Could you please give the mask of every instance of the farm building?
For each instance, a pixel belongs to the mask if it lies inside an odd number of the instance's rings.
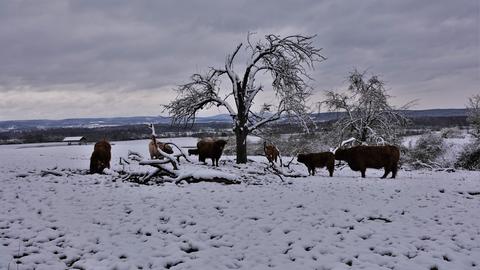
[[[86,138],[82,136],[78,136],[74,137],[65,137],[63,140],[63,142],[67,142],[68,144],[69,145],[76,144],[83,145],[81,144],[86,144],[87,142]]]

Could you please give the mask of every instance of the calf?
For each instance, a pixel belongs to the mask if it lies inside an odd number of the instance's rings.
[[[104,140],[97,142],[94,147],[94,150],[91,156],[90,163],[90,172],[91,174],[98,173],[102,173],[105,168],[110,168],[111,150],[111,146],[108,141]]]
[[[305,164],[308,170],[310,176],[311,175],[315,175],[315,168],[318,167],[318,168],[327,167],[330,177],[334,176],[333,175],[335,158],[333,153],[329,152],[322,152],[320,153],[299,154],[297,158],[298,162]]]
[[[360,171],[363,178],[365,178],[365,173],[367,168],[372,168],[379,169],[384,168],[385,172],[381,178],[386,178],[389,173],[392,172],[391,178],[395,178],[397,173],[400,154],[399,148],[391,145],[384,146],[357,146],[345,149],[338,149],[335,153],[335,160],[343,160],[347,162],[350,168],[354,171]]]
[[[212,160],[212,166],[217,166],[218,168],[218,162],[223,152],[224,146],[228,143],[224,140],[220,139],[204,138],[206,139],[201,139],[197,144],[197,150],[199,157],[199,161],[204,162],[205,162],[206,158],[211,158]]]
[[[266,142],[264,142],[264,152],[267,159],[270,163],[276,162],[274,163],[276,163],[279,156],[279,152],[277,148],[274,145],[270,144],[268,146]]]
[[[156,139],[156,138],[153,134],[151,137],[151,141],[150,141],[148,146],[149,148],[150,158],[153,159],[158,159],[162,156],[161,155],[158,149],[158,145]]]

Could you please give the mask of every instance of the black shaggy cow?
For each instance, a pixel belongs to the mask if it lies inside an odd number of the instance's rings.
[[[205,162],[206,158],[211,158],[212,160],[212,165],[218,167],[218,162],[223,152],[223,150],[227,142],[225,140],[219,139],[206,138],[201,140],[197,143],[197,149],[199,157],[199,161],[204,162]]]
[[[97,142],[94,147],[94,150],[91,156],[90,163],[90,172],[91,174],[98,173],[102,173],[105,168],[110,168],[111,150],[111,146],[109,142],[105,140],[104,140]]]
[[[334,163],[335,161],[334,154],[330,152],[323,152],[319,153],[299,154],[297,158],[298,162],[305,164],[308,170],[310,176],[311,175],[315,175],[315,168],[319,167],[317,168],[327,167],[330,177],[334,176],[333,175],[334,169]]]
[[[338,149],[335,153],[335,160],[343,160],[347,162],[350,168],[354,171],[360,171],[363,178],[365,178],[365,173],[367,168],[372,168],[379,169],[384,168],[385,172],[381,178],[386,178],[389,173],[392,172],[392,178],[395,178],[397,173],[400,154],[399,148],[391,145],[384,146],[357,146],[345,149]]]

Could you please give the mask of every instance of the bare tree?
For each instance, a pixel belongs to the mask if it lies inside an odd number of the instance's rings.
[[[376,74],[367,79],[366,72],[360,72],[356,69],[348,75],[349,86],[346,93],[338,93],[334,91],[326,91],[326,99],[324,102],[331,111],[338,111],[343,112],[337,121],[336,127],[341,135],[341,139],[352,136],[364,143],[368,142],[380,144],[386,141],[395,141],[398,130],[406,125],[407,119],[402,115],[401,110],[407,109],[412,103],[406,104],[402,108],[397,109],[390,105],[388,101],[390,97],[384,88],[385,82],[380,79]]]
[[[468,122],[470,122],[473,128],[472,135],[476,137],[478,139],[480,139],[480,93],[469,98],[469,102],[467,106],[467,118]]]
[[[192,74],[190,82],[177,87],[178,97],[164,107],[171,114],[173,123],[193,123],[198,112],[212,106],[225,107],[228,111],[233,120],[234,125],[233,130],[236,136],[236,147],[237,163],[247,163],[247,150],[246,139],[247,135],[263,126],[284,116],[295,117],[303,127],[308,129],[309,114],[306,102],[311,93],[311,89],[307,83],[311,79],[306,69],[313,68],[314,63],[325,59],[320,53],[321,49],[316,48],[313,44],[313,36],[292,35],[282,38],[276,35],[267,35],[264,39],[252,44],[249,33],[245,47],[247,58],[245,69],[240,75],[233,67],[243,43],[239,44],[231,54],[227,55],[224,68],[212,68],[205,74]],[[264,104],[259,112],[254,112],[252,107],[257,94],[264,90],[263,86],[257,83],[255,79],[261,73],[271,75],[273,90],[277,98],[274,102]],[[221,89],[220,85],[223,78],[227,79],[228,89]]]

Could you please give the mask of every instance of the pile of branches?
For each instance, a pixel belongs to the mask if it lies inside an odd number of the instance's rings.
[[[169,154],[159,149],[161,157],[159,159],[149,160],[144,159],[142,155],[133,151],[128,151],[128,159],[122,158],[120,160],[121,165],[136,163],[143,166],[150,166],[155,168],[155,170],[148,173],[122,170],[118,172],[121,176],[122,180],[133,182],[141,184],[171,182],[177,184],[184,182],[190,183],[205,182],[212,182],[226,184],[239,184],[240,182],[224,175],[213,175],[210,177],[198,177],[191,173],[186,173],[181,170],[180,161],[182,157],[186,161],[184,162],[192,163],[187,154],[184,150],[173,143],[165,143],[168,145],[175,147],[179,152],[175,154]]]

